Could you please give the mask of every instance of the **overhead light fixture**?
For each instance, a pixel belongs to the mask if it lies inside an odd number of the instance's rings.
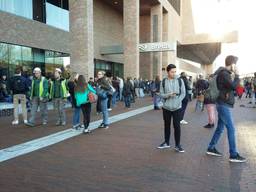
[[[114,4],[117,5],[118,3],[118,1],[114,1]]]

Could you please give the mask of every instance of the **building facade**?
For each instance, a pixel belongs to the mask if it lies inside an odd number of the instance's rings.
[[[199,62],[203,65],[212,63],[211,54],[212,43],[217,43],[218,45],[214,46],[215,54],[219,54],[219,45],[217,41],[210,42],[210,40],[204,36],[197,36],[191,32],[193,23],[190,19],[189,15],[191,12],[190,0],[92,0],[0,0],[0,74],[12,75],[16,66],[22,66],[24,71],[31,73],[34,67],[41,67],[44,74],[52,72],[55,67],[65,68],[70,67],[72,71],[78,72],[89,77],[93,77],[100,69],[108,72],[115,76],[152,79],[157,75],[163,76],[164,68],[170,63],[176,64],[180,70],[184,70],[195,74],[201,72],[204,68],[197,67],[185,62],[182,58]],[[204,44],[210,50],[202,55],[202,50],[206,49],[201,45]],[[206,57],[211,58],[208,60],[202,59]],[[183,47],[186,45],[190,45],[190,47]],[[193,56],[190,55],[193,50]],[[199,49],[197,44],[200,44]]]

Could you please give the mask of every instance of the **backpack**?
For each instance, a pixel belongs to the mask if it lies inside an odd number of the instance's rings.
[[[213,78],[209,80],[209,87],[206,89],[205,94],[205,98],[210,100],[211,101],[215,102],[218,99],[220,91],[219,90],[217,84],[217,79],[218,75],[216,73]]]
[[[181,78],[178,78],[179,86],[179,94],[178,95],[182,94],[181,93],[181,90],[182,82]],[[162,84],[164,92],[165,92],[165,82],[167,79],[168,78],[164,78]]]
[[[13,84],[13,89],[17,92],[25,92],[26,90],[26,84],[23,80],[22,82],[22,77],[17,77],[19,78],[15,78]]]

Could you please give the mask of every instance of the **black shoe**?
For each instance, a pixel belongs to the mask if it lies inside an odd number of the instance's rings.
[[[80,126],[79,124],[77,125],[73,125],[73,127],[72,128],[76,130],[78,130]]]
[[[104,128],[104,124],[103,123],[101,124],[100,125],[98,128]]]
[[[33,127],[36,125],[34,123],[28,122],[24,124],[31,127]]]
[[[165,149],[170,148],[170,145],[165,142],[164,142],[156,148],[161,149]]]
[[[154,110],[160,110],[160,108],[156,106],[155,105]]]
[[[216,148],[212,148],[214,149],[208,149],[206,153],[207,154],[209,155],[221,157],[223,155],[219,152],[218,152]]]
[[[203,127],[205,128],[213,128],[214,126],[214,124],[208,124]]]
[[[177,152],[184,153],[186,151],[180,146],[182,145],[179,145],[174,148]]]
[[[241,163],[246,162],[246,158],[243,157],[238,154],[236,156],[232,157],[229,158],[229,161],[232,162],[237,163]]]
[[[108,129],[109,127],[109,125],[104,125],[103,129]]]

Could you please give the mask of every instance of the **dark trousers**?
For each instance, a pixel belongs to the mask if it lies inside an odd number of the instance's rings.
[[[175,111],[170,111],[163,108],[163,112],[164,126],[165,142],[169,145],[171,132],[170,128],[171,126],[171,121],[173,117],[174,136],[175,140],[176,147],[177,146],[181,145],[180,144],[181,131],[180,127],[181,115],[181,111],[180,109]]]
[[[87,103],[82,105],[81,104],[81,108],[83,115],[83,120],[85,129],[87,129],[89,127],[90,121],[91,107],[91,103]]]
[[[185,113],[189,100],[187,97],[185,97],[182,102],[181,115],[181,120],[185,119],[184,118]]]
[[[112,99],[112,95],[108,95],[108,109],[112,108],[111,107]]]
[[[130,108],[131,106],[131,95],[129,94],[130,95],[125,95],[124,98],[125,103],[125,107]]]
[[[96,112],[99,113],[101,112],[101,102],[100,98],[98,98],[96,106]]]

